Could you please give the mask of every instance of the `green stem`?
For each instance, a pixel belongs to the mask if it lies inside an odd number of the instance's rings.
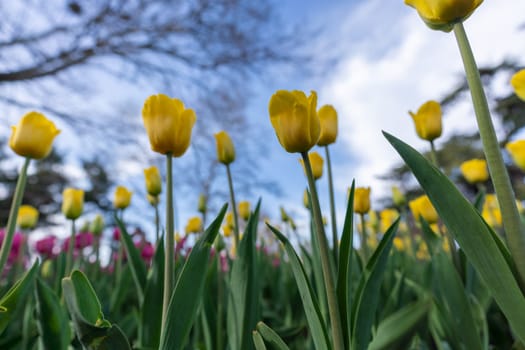
[[[368,260],[369,256],[369,252],[367,238],[367,233],[365,217],[363,213],[360,214],[361,230],[361,244],[365,265]]]
[[[315,182],[313,175],[311,166],[307,152],[301,153],[303,160],[311,195],[311,203],[313,212],[315,228],[315,233],[319,244],[321,261],[329,311],[334,350],[343,350],[344,346],[341,322],[335,289],[333,269],[331,265],[331,259],[329,253],[328,244],[323,225],[322,217]]]
[[[166,159],[167,163],[166,180],[166,223],[165,246],[165,260],[164,281],[163,304],[162,318],[161,335],[161,339],[164,339],[164,335],[166,331],[167,313],[173,287],[173,273],[174,251],[174,222],[173,199],[172,170],[172,157],[171,153],[168,153]]]
[[[339,252],[338,251],[339,246],[337,229],[335,204],[333,182],[332,169],[331,164],[331,160],[328,145],[325,145],[325,152],[327,164],[328,176],[329,191],[330,209],[331,218],[332,236],[332,242],[333,248],[334,260],[337,266]]]
[[[73,255],[75,239],[76,230],[75,227],[75,219],[71,220],[71,230],[68,248],[68,251],[66,261],[65,275],[68,276],[71,272],[73,264]]]
[[[435,166],[438,168],[439,168],[438,157],[437,159],[437,154],[434,142],[432,141],[428,141],[430,142],[431,150],[431,160],[434,166]]]
[[[220,251],[217,251],[217,284],[218,282],[217,289],[217,306],[216,341],[216,349],[223,349],[223,316],[222,318],[223,310],[223,277],[221,263]]]
[[[230,199],[232,207],[232,210],[234,218],[234,240],[236,248],[237,249],[238,249],[238,245],[240,238],[239,222],[238,218],[237,209],[236,205],[232,178],[229,164],[226,165],[228,181],[230,195]]]
[[[155,221],[156,233],[156,237],[155,244],[158,242],[159,238],[160,226],[160,222],[159,213],[158,204],[156,204],[154,205],[155,213]]]
[[[454,27],[454,32],[463,61],[467,79],[470,89],[480,135],[489,170],[501,210],[504,229],[508,246],[518,271],[521,287],[525,286],[525,231],[520,220],[519,213],[517,209],[514,192],[502,156],[492,121],[488,105],[476,63],[467,37],[462,23],[457,23]]]
[[[26,158],[17,181],[16,187],[12,202],[7,225],[6,232],[2,246],[0,250],[0,276],[6,275],[4,269],[10,253],[14,236],[16,224],[19,208],[21,204],[26,183],[27,179],[27,170],[30,162],[30,158]]]

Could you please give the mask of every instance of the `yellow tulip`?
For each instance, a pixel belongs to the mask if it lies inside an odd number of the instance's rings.
[[[442,113],[441,108],[439,103],[435,101],[428,101],[421,106],[416,113],[409,111],[409,113],[412,117],[415,124],[416,132],[420,138],[428,141],[432,141],[440,136],[442,132]]]
[[[487,181],[489,177],[486,160],[481,159],[472,159],[461,163],[460,168],[461,172],[466,181],[472,184],[483,182]]]
[[[30,205],[21,205],[18,213],[17,220],[17,224],[20,228],[25,229],[31,229],[35,227],[38,221],[39,213],[37,209]]]
[[[126,187],[122,186],[118,186],[115,191],[114,196],[114,200],[113,204],[116,209],[124,209],[128,207],[130,205],[131,199],[133,192],[129,191]]]
[[[63,192],[62,212],[67,219],[73,220],[77,219],[81,215],[83,211],[84,197],[84,191],[80,189],[70,188],[66,188]]]
[[[502,224],[502,216],[501,212],[497,198],[495,194],[486,194],[485,199],[482,210],[482,216],[487,223],[492,227],[500,227]]]
[[[421,242],[418,249],[416,253],[416,258],[419,260],[429,260],[430,258],[428,247],[425,242]]]
[[[303,204],[306,209],[310,209],[310,198],[308,190],[305,190],[303,193]]]
[[[186,234],[193,233],[198,233],[202,231],[202,219],[198,216],[194,216],[189,219],[185,228],[185,232]]]
[[[234,219],[233,212],[228,212],[226,215],[225,220],[226,218],[226,225],[232,228],[234,227]]]
[[[43,114],[36,112],[30,112],[24,115],[16,126],[12,126],[12,132],[9,141],[10,148],[17,154],[24,157],[28,157],[34,159],[41,159],[46,157],[51,151],[54,138],[60,133],[53,122],[46,118]]]
[[[519,140],[512,142],[508,143],[505,147],[511,156],[514,162],[517,166],[523,170],[525,170],[525,140]]]
[[[405,241],[402,238],[398,237],[394,237],[393,242],[393,244],[396,250],[401,252],[405,250],[406,249],[405,245]]]
[[[392,189],[392,198],[393,202],[397,207],[401,207],[405,205],[406,201],[406,198],[402,191],[396,186],[393,186]]]
[[[516,94],[520,99],[525,101],[525,69],[522,69],[513,75],[511,79],[511,84]]]
[[[336,140],[338,132],[338,116],[336,111],[334,107],[330,105],[324,105],[317,112],[319,117],[321,130],[319,139],[317,145],[321,146],[325,146],[334,143]]]
[[[301,153],[306,152],[316,145],[320,135],[320,122],[316,111],[317,99],[317,95],[313,90],[308,98],[302,91],[295,90],[293,91],[279,90],[271,97],[269,104],[269,110],[270,120],[279,141],[283,148],[288,152],[293,153],[297,152]]]
[[[356,189],[355,187],[354,198],[354,202],[353,204],[354,212],[360,214],[366,214],[370,209],[370,194],[371,190],[370,187],[357,187]]]
[[[419,15],[428,27],[432,29],[448,32],[452,30],[454,24],[461,22],[467,19],[473,12],[483,1],[483,0],[410,0],[405,0],[405,4],[406,4],[416,9]]]
[[[144,169],[144,173],[145,179],[146,189],[149,195],[156,197],[161,193],[162,189],[162,182],[159,170],[156,166],[151,166],[151,167]]]
[[[413,200],[409,201],[409,206],[415,220],[419,222],[420,215],[422,217],[430,224],[436,223],[438,220],[438,215],[427,195],[423,195]]]
[[[321,155],[320,155],[316,152],[309,152],[308,156],[312,170],[313,176],[315,180],[316,180],[322,177],[323,173],[323,163],[324,161]],[[304,164],[303,159],[299,159],[299,160],[302,165],[304,171]]]
[[[198,204],[198,212],[202,213],[203,214],[207,212],[207,198],[204,194],[200,194],[202,195],[199,195]]]
[[[231,226],[227,225],[223,225],[222,227],[223,233],[225,237],[229,237],[233,234],[233,230]]]
[[[152,150],[162,154],[170,154],[175,157],[179,157],[183,155],[189,147],[191,139],[191,132],[196,120],[195,112],[191,109],[186,109],[182,101],[178,99],[169,97],[163,94],[149,96],[145,102],[142,111],[143,122],[147,132]]]
[[[235,160],[235,149],[232,141],[228,133],[224,131],[220,131],[219,133],[214,134],[216,140],[217,158],[220,163],[227,165],[231,163]]]
[[[385,233],[388,229],[394,222],[399,216],[399,214],[397,210],[393,209],[385,209],[380,212],[379,217],[380,215],[380,224],[381,232]]]
[[[248,219],[250,215],[250,202],[246,201],[242,201],[238,204],[239,216],[244,220],[248,220]]]

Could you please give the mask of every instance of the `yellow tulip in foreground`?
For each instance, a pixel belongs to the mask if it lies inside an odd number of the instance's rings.
[[[427,195],[423,195],[413,200],[409,201],[409,207],[416,221],[419,222],[420,216],[424,218],[429,224],[435,224],[438,220],[438,215]]]
[[[511,79],[511,84],[517,96],[524,101],[525,101],[525,69],[522,69],[513,75]]]
[[[486,160],[480,159],[473,159],[463,162],[460,166],[460,170],[462,174],[466,181],[472,184],[483,182],[487,181],[489,177]]]
[[[432,141],[440,136],[442,132],[442,113],[441,108],[439,103],[435,101],[428,101],[421,106],[416,113],[410,112],[409,113],[412,117],[415,124],[416,132],[420,138],[428,141]]]
[[[461,22],[468,18],[473,12],[484,0],[405,0],[405,4],[415,8],[420,16],[430,29],[441,30],[447,32],[451,31],[454,24]]]
[[[217,158],[220,163],[227,165],[231,163],[235,160],[235,149],[232,141],[228,133],[224,131],[219,131],[221,132],[215,134],[217,154]]]
[[[194,217],[192,217],[189,219],[185,228],[185,232],[186,234],[191,233],[198,233],[202,231],[202,221],[200,217],[196,216]]]
[[[19,209],[17,219],[17,225],[22,229],[30,229],[35,227],[38,221],[39,213],[37,209],[30,205],[22,205]]]
[[[126,187],[122,186],[118,186],[115,191],[113,204],[116,209],[124,209],[128,207],[130,205],[131,199],[133,192],[129,191]]]
[[[60,133],[53,122],[46,118],[43,114],[36,112],[30,112],[24,115],[16,126],[12,126],[12,132],[9,141],[10,148],[17,154],[24,157],[28,157],[34,159],[41,159],[46,157],[51,151],[54,138]]]
[[[323,159],[321,155],[320,155],[316,152],[309,152],[308,156],[312,169],[313,176],[315,180],[316,180],[322,177],[323,173]],[[304,163],[302,159],[299,160],[302,165],[304,171]]]
[[[357,187],[356,189],[355,187],[354,198],[354,202],[353,206],[354,208],[354,212],[358,214],[366,214],[370,209],[370,196],[371,188],[369,187]]]
[[[240,217],[244,219],[242,220],[248,220],[248,219],[250,215],[250,202],[246,201],[241,201],[238,206],[239,214]]]
[[[169,97],[163,94],[151,95],[145,102],[142,111],[143,122],[147,132],[152,150],[162,154],[170,154],[175,157],[180,157],[185,153],[190,144],[192,128],[196,120],[195,112],[191,109],[186,109],[182,101],[178,99]]]
[[[508,143],[505,147],[506,149],[510,154],[515,164],[520,168],[525,171],[525,140],[519,140],[512,142]]]
[[[81,215],[83,211],[84,197],[84,191],[80,189],[70,188],[66,188],[63,192],[62,212],[67,219],[73,220],[77,219]]]
[[[302,91],[295,90],[291,91],[279,90],[271,97],[269,104],[269,110],[270,120],[280,143],[287,152],[293,153],[297,152],[301,153],[310,150],[318,142],[320,134],[320,123],[316,108],[317,104],[317,95],[313,90],[308,98]]]
[[[317,143],[320,146],[325,146],[334,143],[336,140],[338,132],[338,116],[336,111],[334,107],[330,105],[323,105],[318,111],[318,115],[320,120],[320,124],[321,130],[319,139]]]
[[[160,194],[162,190],[160,173],[158,168],[154,166],[151,166],[151,167],[144,169],[144,173],[145,179],[146,189],[149,195],[156,197]]]

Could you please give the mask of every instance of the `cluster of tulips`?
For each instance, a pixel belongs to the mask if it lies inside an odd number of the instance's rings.
[[[475,62],[462,23],[481,4],[481,0],[455,1],[406,0],[430,28],[455,33],[464,63],[486,159],[467,159],[458,166],[465,180],[480,190],[472,204],[440,170],[434,142],[442,133],[442,112],[438,101],[426,101],[412,116],[417,135],[430,143],[430,160],[385,131],[384,135],[412,171],[426,195],[409,199],[397,186],[392,189],[393,207],[371,210],[370,187],[350,186],[342,230],[338,230],[329,147],[337,141],[339,115],[331,104],[317,108],[317,92],[279,90],[271,96],[267,112],[279,142],[287,152],[298,153],[308,184],[303,203],[311,218],[309,230],[298,227],[293,218],[281,207],[281,223],[259,222],[260,200],[253,208],[248,201],[237,204],[231,172],[236,156],[234,145],[226,130],[215,134],[218,162],[224,165],[231,199],[208,224],[207,197],[199,197],[198,214],[188,220],[183,234],[174,231],[172,159],[182,157],[190,145],[196,114],[180,100],[160,93],[147,98],[142,109],[143,122],[152,150],[166,158],[165,187],[157,166],[144,169],[147,199],[155,211],[155,232],[148,235],[138,231],[130,235],[122,213],[131,205],[132,192],[121,185],[114,191],[115,225],[112,229],[111,260],[103,263],[100,258],[101,237],[106,227],[101,214],[78,230],[76,223],[83,213],[84,191],[71,187],[63,191],[62,213],[71,223],[71,234],[64,241],[50,235],[35,242],[32,255],[24,237],[38,222],[38,209],[21,204],[29,162],[47,157],[60,130],[40,112],[29,112],[13,129],[8,146],[24,159],[6,228],[0,231],[0,349],[70,349],[268,349],[397,349],[418,348],[457,349],[522,348],[525,344],[525,228],[522,220],[523,208],[515,198],[497,140]],[[505,146],[515,164],[525,171],[525,140],[518,140]],[[317,196],[326,163],[329,200],[329,224],[325,218]],[[518,97],[525,100],[525,69],[514,74],[511,83]],[[165,191],[165,223],[159,222],[160,195]],[[483,184],[491,180],[496,193],[486,194]],[[358,246],[354,247],[354,227],[359,235]],[[316,146],[324,149],[325,157],[312,150]],[[295,246],[290,243],[291,233],[299,237]]]

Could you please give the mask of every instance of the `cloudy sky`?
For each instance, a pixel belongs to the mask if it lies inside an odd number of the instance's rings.
[[[333,49],[342,52],[339,61],[322,79],[299,79],[295,81],[277,82],[274,90],[281,88],[318,91],[319,105],[332,104],[338,110],[340,125],[338,142],[333,146],[336,193],[340,222],[347,189],[354,177],[358,186],[371,186],[373,200],[389,193],[392,184],[376,179],[401,160],[383,137],[380,130],[386,130],[424,152],[429,144],[417,138],[408,110],[415,111],[423,103],[431,99],[438,100],[453,88],[463,73],[461,61],[454,34],[430,30],[423,24],[416,11],[399,1],[370,0],[350,2],[332,1],[307,7],[293,0],[285,10],[295,14],[298,21],[319,25],[326,34],[326,41],[334,45]],[[464,24],[479,66],[497,63],[508,57],[525,65],[525,2],[512,0],[485,1]],[[265,119],[272,151],[265,168],[269,176],[279,180],[286,193],[285,198],[275,199],[298,215],[305,214],[300,205],[305,183],[301,168],[297,161],[298,155],[287,153],[279,147],[265,112],[261,119]],[[468,99],[445,114],[443,140],[460,130],[471,131],[476,129],[475,118]],[[322,204],[328,213],[325,178],[318,184],[324,198]],[[509,93],[508,76],[499,83],[498,90]],[[257,108],[266,108],[269,96],[256,101]]]

